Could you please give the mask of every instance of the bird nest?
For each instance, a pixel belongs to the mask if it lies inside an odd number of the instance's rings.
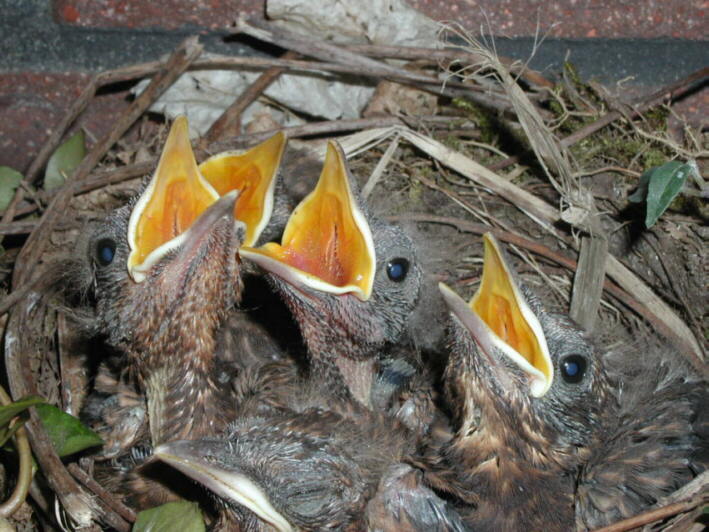
[[[697,304],[697,294],[704,294],[707,203],[695,183],[689,183],[651,229],[643,227],[644,207],[627,202],[643,171],[673,159],[707,162],[706,136],[673,114],[673,103],[707,77],[705,71],[631,104],[617,100],[603,86],[581,82],[570,64],[554,83],[518,64],[501,59],[461,34],[467,45],[446,51],[389,49],[389,56],[410,59],[408,68],[388,67],[368,72],[353,71],[379,83],[366,117],[352,121],[316,122],[288,129],[289,138],[301,140],[314,154],[324,154],[324,138],[338,137],[375,213],[405,225],[416,234],[431,286],[440,280],[470,294],[480,278],[482,245],[477,235],[490,231],[509,246],[524,281],[558,309],[569,312],[589,329],[612,331],[611,341],[620,341],[649,326],[677,347],[676,353],[704,372],[705,305]],[[192,38],[181,45],[167,61],[98,74],[52,135],[27,177],[33,180],[97,90],[153,74],[151,86],[130,104],[110,135],[95,143],[62,187],[29,200],[26,188],[17,188],[16,201],[6,209],[2,224],[17,229],[23,222],[31,236],[6,241],[4,257],[7,294],[2,302],[7,380],[14,399],[36,396],[77,416],[90,388],[89,368],[98,348],[82,333],[82,309],[62,296],[67,273],[62,270],[86,222],[125,202],[152,169],[167,128],[159,118],[146,114],[148,106],[189,66],[208,69],[210,59],[200,60],[200,45]],[[13,436],[19,466],[6,461],[4,515],[22,529],[58,526],[81,529],[102,526],[128,531],[135,514],[92,479],[90,452],[61,459],[38,414],[31,408],[28,416],[15,417],[14,426],[26,422]],[[706,496],[706,478],[667,499],[632,523],[619,524],[614,530],[671,524],[685,531],[697,519]],[[258,97],[266,82],[260,80],[226,112],[220,121],[196,146],[197,157],[261,141],[271,131],[242,134],[235,125],[246,103]],[[28,435],[39,470],[31,484],[26,464]],[[436,342],[424,335],[416,339],[423,347]],[[265,60],[262,66],[273,77],[273,64]],[[589,274],[600,269],[606,272],[605,280]],[[449,81],[442,87],[435,81],[443,74]],[[281,61],[279,68],[304,68]]]

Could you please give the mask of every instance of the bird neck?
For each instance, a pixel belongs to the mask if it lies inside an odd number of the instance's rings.
[[[215,434],[229,422],[228,406],[211,374],[185,366],[173,366],[167,365],[152,371],[145,380],[145,387],[151,436],[153,445],[180,439],[193,439]]]
[[[173,314],[165,317],[157,331],[150,323],[136,325],[136,338],[143,339],[130,354],[139,380],[145,390],[148,406],[149,422],[153,445],[177,439],[192,439],[212,434],[228,423],[229,417],[226,398],[218,385],[215,368],[216,364],[216,332],[222,320],[217,313],[206,311],[196,320],[189,309],[178,308]],[[142,334],[141,326],[153,334]]]
[[[376,368],[376,353],[370,353],[367,348],[347,334],[337,334],[338,331],[323,325],[324,321],[317,326],[312,326],[308,323],[304,323],[303,333],[310,357],[311,373],[316,379],[321,379],[331,389],[333,394],[343,399],[355,399],[367,408],[371,408],[371,401],[370,397]]]
[[[514,398],[504,397],[506,407],[501,407],[500,398],[489,393],[481,392],[484,387],[466,372],[473,368],[467,368],[460,377],[460,382],[467,382],[468,386],[459,386],[457,395],[449,392],[456,407],[456,431],[444,452],[445,462],[453,472],[458,492],[471,494],[475,508],[470,520],[476,529],[516,529],[515,523],[525,523],[529,529],[568,530],[574,526],[575,469],[570,465],[574,457],[563,457],[553,450],[554,436],[535,416],[528,405],[517,404]]]

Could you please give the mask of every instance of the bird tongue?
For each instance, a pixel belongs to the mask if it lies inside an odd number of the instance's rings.
[[[247,229],[243,244],[249,246],[253,246],[270,219],[273,207],[275,179],[286,143],[286,134],[279,132],[264,142],[244,152],[231,151],[218,154],[200,164],[199,169],[204,177],[221,196],[234,189],[241,191],[233,213],[236,218],[246,223]]]
[[[494,361],[495,353],[502,353],[530,376],[531,382],[531,394],[536,397],[544,395],[549,388],[553,377],[552,363],[544,334],[538,319],[527,303],[516,282],[496,239],[488,232],[484,237],[485,253],[482,279],[478,290],[467,305],[454,292],[444,285],[440,285],[442,293],[451,310],[467,328],[473,337],[490,359]]]
[[[145,279],[147,271],[169,251],[181,245],[184,233],[207,208],[219,198],[218,194],[199,172],[194,157],[189,139],[187,119],[183,116],[176,119],[172,126],[164,147],[156,170],[148,185],[136,203],[130,217],[128,231],[128,237],[130,252],[127,265],[130,274],[137,283]]]
[[[216,440],[188,441],[183,440],[163,444],[155,448],[154,455],[223,498],[245,506],[266,522],[270,524],[279,532],[289,532],[294,530],[286,518],[273,507],[268,497],[260,487],[243,473],[220,465],[213,460],[209,460],[207,456],[227,456],[232,452],[228,442]]]
[[[258,248],[242,248],[241,256],[251,260],[295,286],[304,285],[321,291],[335,294],[352,293],[362,300],[367,300],[371,294],[376,265],[374,247],[370,228],[358,206],[350,185],[351,176],[345,162],[344,154],[336,143],[330,141],[323,169],[316,188],[296,207],[285,228],[281,244],[269,243]]]

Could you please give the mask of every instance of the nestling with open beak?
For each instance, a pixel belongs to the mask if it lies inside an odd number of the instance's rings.
[[[635,353],[628,349],[625,363],[618,364],[613,353],[601,351],[568,317],[545,311],[538,299],[519,283],[497,241],[489,233],[485,237],[485,264],[479,289],[468,304],[445,285],[439,286],[452,315],[450,334],[451,354],[444,378],[448,400],[454,412],[455,437],[433,457],[434,470],[425,477],[439,489],[460,497],[468,526],[482,530],[569,530],[577,526],[592,529],[636,513],[677,487],[690,475],[689,458],[696,439],[692,426],[693,404],[699,383],[674,352],[656,349]],[[636,366],[635,376],[625,372],[631,364]]]
[[[281,132],[249,150],[225,152],[212,157],[197,168],[188,138],[186,119],[180,116],[173,125],[156,172],[139,198],[96,227],[88,245],[88,259],[81,269],[85,277],[93,277],[98,304],[98,330],[112,332],[111,342],[116,344],[115,331],[133,331],[129,309],[141,298],[154,303],[152,319],[143,314],[144,328],[152,327],[155,331],[145,331],[146,337],[156,334],[162,318],[171,311],[172,304],[195,305],[190,298],[206,296],[205,287],[180,286],[167,273],[146,282],[146,272],[163,270],[154,266],[159,261],[181,263],[192,270],[202,264],[209,275],[204,280],[217,279],[210,297],[217,297],[210,310],[226,308],[239,299],[242,287],[240,265],[224,264],[225,273],[235,272],[229,280],[220,280],[213,264],[235,251],[241,243],[255,244],[266,229],[275,205],[284,201],[274,199],[276,177],[286,141]],[[224,318],[220,315],[216,328],[209,314],[205,315],[205,329],[200,332],[205,337],[193,336],[204,350],[216,349],[208,356],[219,359],[219,380],[224,381],[239,367],[265,361],[249,359],[251,355],[233,347],[243,347],[245,333],[254,331],[255,327],[242,327],[244,320],[240,313],[229,313],[229,325],[219,328]],[[191,222],[221,195],[226,196],[232,191],[239,195],[223,200],[232,203],[238,241],[228,241],[220,250],[217,241],[207,242],[194,258],[174,256],[172,249],[183,246]],[[87,410],[88,415],[99,423],[119,418],[112,404],[128,403],[123,420],[119,419],[108,439],[107,456],[115,456],[135,443],[140,433],[140,406],[126,400],[126,387],[118,381],[113,397],[97,396]],[[150,356],[131,357],[131,366],[139,377],[153,363]],[[162,295],[173,294],[175,300],[171,303],[155,300],[153,290]],[[196,330],[196,325],[191,324],[183,331],[183,344]],[[207,402],[210,397],[201,395],[199,378],[193,392]],[[130,256],[126,259],[121,256],[124,239]],[[131,294],[120,300],[115,299],[119,291]],[[138,342],[132,337],[119,346],[125,351],[126,342]],[[224,294],[216,294],[221,282],[224,286]],[[104,264],[112,253],[119,256]],[[257,342],[262,352],[267,342]],[[209,299],[200,299],[200,304],[209,305]],[[171,349],[180,352],[177,342]],[[214,404],[215,411],[221,412],[219,405]],[[189,352],[180,354],[189,360]],[[198,304],[191,311],[200,311]],[[190,379],[191,369],[184,377]],[[174,259],[163,259],[168,254]],[[156,309],[162,303],[166,308]]]
[[[116,211],[92,238],[90,249],[94,256],[98,330],[105,335],[109,343],[127,355],[128,363],[146,394],[152,444],[177,438],[204,435],[224,426],[232,416],[215,379],[214,354],[217,332],[230,308],[239,297],[241,289],[237,251],[244,234],[244,224],[234,220],[233,211],[237,193],[233,192],[221,198],[198,171],[187,134],[186,118],[178,118],[172,127],[155,173],[136,201]]]
[[[395,356],[398,342],[405,331],[407,318],[417,301],[421,279],[412,242],[402,230],[371,216],[356,192],[356,184],[346,165],[344,154],[337,143],[330,141],[322,172],[314,190],[296,207],[288,221],[280,244],[269,243],[257,248],[243,246],[240,256],[259,265],[285,301],[300,327],[309,353],[312,378],[328,382],[332,396],[347,400],[354,399],[369,408],[375,407],[377,376],[380,362]]]

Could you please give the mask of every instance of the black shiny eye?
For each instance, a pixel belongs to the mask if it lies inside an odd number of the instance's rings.
[[[105,238],[98,241],[96,247],[96,259],[97,263],[101,266],[107,266],[112,263],[115,255],[116,247],[115,241],[109,238]]]
[[[577,383],[581,382],[586,371],[587,365],[586,359],[580,355],[576,354],[572,354],[561,359],[560,364],[560,368],[561,374],[564,380],[569,383]]]
[[[395,282],[399,282],[403,281],[406,277],[409,269],[409,261],[404,258],[395,258],[388,262],[386,269],[387,270],[387,274],[390,280]]]

